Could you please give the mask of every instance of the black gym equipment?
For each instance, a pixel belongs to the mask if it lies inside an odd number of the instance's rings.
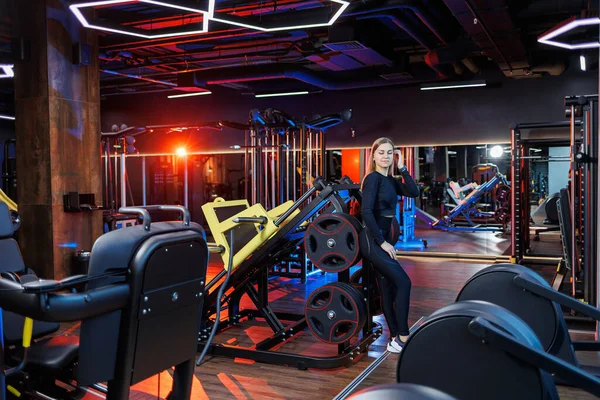
[[[353,286],[359,290],[363,291],[368,290],[369,292],[369,306],[371,315],[376,316],[383,314],[382,302],[380,289],[378,283],[377,279],[371,279],[371,283],[368,289],[363,286],[363,278],[362,280],[363,270],[364,266],[352,273],[350,277],[350,282]],[[369,272],[371,277],[375,277],[375,272],[371,264],[369,267]]]
[[[553,277],[551,285],[556,291],[563,291],[563,285],[567,276],[574,271],[572,267],[574,262],[579,262],[579,258],[573,260],[573,244],[571,240],[573,232],[572,231],[569,194],[568,189],[564,188],[560,190],[559,199],[556,204],[561,235],[561,242],[563,249],[563,257]],[[579,299],[584,299],[585,296],[581,287],[584,280],[580,271],[579,275],[572,279],[570,286],[566,292]]]
[[[341,344],[358,334],[366,322],[367,312],[361,291],[348,283],[340,282],[331,282],[312,292],[307,299],[305,307],[305,317],[309,330],[320,340],[329,344]]]
[[[531,159],[530,152],[531,148],[542,145],[547,146],[575,146],[575,136],[556,138],[557,134],[571,127],[569,121],[558,121],[545,123],[515,123],[511,125],[511,213],[510,220],[512,224],[511,229],[511,262],[518,263],[525,259],[531,261],[543,259],[530,252],[530,228],[531,224],[530,213],[530,163]],[[536,227],[536,237],[540,229],[548,230],[548,227]],[[572,122],[578,127],[582,125],[580,120]],[[536,260],[530,257],[536,256]],[[555,133],[550,136],[549,132]]]
[[[557,203],[559,199],[559,193],[555,193],[548,197],[545,203],[544,207],[546,218],[544,221],[545,224],[558,224],[559,220],[558,214]]]
[[[596,227],[599,223],[598,218],[598,189],[600,185],[598,178],[598,95],[569,96],[564,99],[567,121],[547,123],[535,123],[515,124],[511,125],[511,147],[512,209],[511,262],[520,263],[523,259],[532,262],[544,261],[544,257],[534,254],[530,250],[529,187],[530,176],[529,149],[535,145],[558,146],[570,146],[570,172],[569,199],[576,199],[569,204],[571,233],[567,240],[571,242],[570,249],[571,255],[562,260],[559,275],[565,274],[563,266],[568,262],[566,258],[572,259],[572,264],[567,267],[574,278],[571,283],[571,296],[578,297],[579,285],[583,286],[583,299],[587,304],[597,305],[597,278],[598,248]],[[561,130],[568,131],[568,135],[555,135]],[[548,211],[553,212],[552,205]]]
[[[23,274],[23,264],[18,246],[11,237],[13,225],[6,205],[0,202],[0,241],[3,259],[2,269],[16,279],[0,279],[0,306],[4,311],[4,322],[13,330],[4,332],[7,344],[15,342],[16,319],[22,321],[19,315],[34,318],[33,336],[40,338],[23,354],[4,347],[5,360],[19,364],[7,383],[21,394],[36,398],[77,398],[90,386],[105,392],[107,399],[128,399],[131,385],[174,366],[173,387],[168,399],[189,399],[192,386],[198,327],[201,322],[208,257],[208,250],[203,229],[191,221],[187,209],[177,206],[123,207],[118,212],[142,216],[143,224],[110,232],[100,237],[93,246],[87,275],[78,275],[59,280],[40,280],[30,274]],[[152,224],[147,209],[176,210],[182,214],[183,222],[161,222]],[[56,322],[70,322],[81,321],[80,336],[45,336],[56,330]],[[81,293],[69,293],[72,288],[84,284],[86,290]],[[108,382],[107,388],[97,386],[98,382]],[[56,385],[55,378],[68,385]],[[75,380],[77,388],[71,386]]]
[[[451,304],[431,314],[409,338],[403,347],[397,367],[397,382],[428,386],[442,391],[461,400],[482,399],[528,399],[559,399],[552,374],[595,395],[600,397],[600,380],[586,372],[544,351],[542,345],[532,329],[521,319],[510,311],[492,303],[470,300]]]
[[[310,120],[303,118],[295,118],[282,110],[274,108],[250,110],[248,124],[233,124],[234,128],[244,130],[244,162],[243,197],[249,201],[250,205],[259,204],[270,210],[290,200],[295,201],[310,189],[311,181],[317,177],[329,177],[326,146],[326,130],[350,119],[352,115],[352,110],[344,110],[340,113],[323,116],[316,115]],[[302,283],[306,283],[307,274],[315,271],[314,266],[306,259],[303,248],[299,247],[296,252],[291,253],[269,269],[269,276],[300,278]]]
[[[307,321],[305,313],[299,314],[273,311],[269,303],[268,294],[269,288],[268,281],[269,269],[296,251],[303,244],[309,221],[318,213],[332,215],[348,214],[348,203],[353,199],[360,196],[358,184],[354,184],[347,178],[342,178],[339,184],[330,183],[319,178],[314,181],[313,186],[298,199],[275,223],[279,228],[275,233],[232,271],[225,288],[226,295],[223,299],[218,296],[226,270],[222,271],[206,285],[210,293],[206,296],[203,312],[204,323],[200,330],[198,342],[198,351],[203,351],[212,328],[218,302],[227,310],[228,318],[220,322],[217,333],[233,325],[257,318],[264,319],[274,333],[251,348],[219,343],[211,344],[207,354],[249,359],[265,363],[281,364],[295,366],[299,369],[316,368],[325,369],[351,365],[355,357],[367,350],[369,345],[381,335],[382,327],[374,322],[369,308],[364,306],[365,321],[362,327],[362,334],[353,344],[350,339],[338,344],[338,355],[325,357],[304,355],[272,349],[307,329]],[[372,275],[368,273],[362,278],[365,285],[362,291],[362,302],[366,305],[370,298],[370,292],[366,288],[370,286]],[[257,309],[240,309],[240,300],[246,293]],[[350,272],[347,268],[337,273],[339,282],[350,283]],[[298,214],[288,219],[296,210],[301,210]],[[289,325],[284,325],[283,321],[290,321]],[[360,317],[356,322],[362,324]]]
[[[571,163],[571,170],[577,172],[571,174],[571,183],[569,187],[569,198],[578,200],[569,206],[572,214],[571,219],[572,233],[569,239],[572,244],[571,248],[573,262],[571,272],[574,277],[571,287],[571,295],[575,297],[579,282],[583,287],[583,299],[586,303],[598,306],[597,268],[598,264],[598,234],[597,230],[600,223],[598,211],[598,194],[600,186],[598,171],[598,161],[600,153],[598,135],[598,95],[590,95],[586,96],[573,96],[565,98],[565,105],[569,111],[566,117],[570,119],[571,137],[581,136],[580,146],[570,148],[573,156]],[[577,120],[580,116],[582,120],[581,135],[577,129]],[[600,333],[597,325],[596,336]]]
[[[309,226],[305,234],[304,244],[308,258],[318,268],[325,272],[341,272],[353,266],[360,260],[359,241],[359,233],[362,229],[362,226],[356,218],[348,214],[342,213],[326,213],[317,217]]]
[[[364,389],[349,397],[352,400],[414,400],[458,400],[453,397],[439,390],[421,385],[409,384],[386,384]]]
[[[600,375],[600,368],[582,367],[577,359],[575,351],[600,351],[600,343],[594,341],[580,342],[571,342],[568,330],[561,306],[579,312],[600,322],[600,311],[569,296],[556,291],[540,276],[530,269],[520,265],[508,264],[498,264],[486,268],[478,272],[469,279],[457,296],[456,301],[479,300],[496,304],[512,312],[524,321],[538,337],[543,350],[578,368],[583,368],[594,375]]]

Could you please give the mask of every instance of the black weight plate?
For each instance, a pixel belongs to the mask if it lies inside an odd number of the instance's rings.
[[[505,207],[504,207],[497,209],[494,214],[494,219],[499,223],[504,224],[509,222],[511,214],[509,209]]]
[[[359,233],[361,229],[361,225],[353,216],[343,213],[327,213],[318,217],[310,224],[305,233],[305,250],[308,257],[315,266],[325,272],[341,272],[356,264],[360,260],[359,241]]]
[[[336,344],[343,343],[359,333],[366,320],[366,308],[361,293],[350,284],[338,282],[331,282],[313,291],[308,298],[305,307],[305,316],[308,328],[319,340],[329,344]]]
[[[381,295],[377,280],[375,276],[375,272],[371,266],[371,271],[372,281],[370,289],[370,302],[369,307],[371,315],[375,316],[383,314]],[[350,278],[350,283],[356,288],[363,293],[362,276],[362,267],[353,273]]]
[[[497,188],[496,193],[496,200],[500,202],[501,203],[509,202],[510,200],[510,187],[506,185],[501,185]]]
[[[367,313],[366,305],[366,301],[362,291],[358,290],[350,290],[350,294],[359,306],[359,326],[361,330],[366,321]],[[354,286],[348,283],[342,282],[331,282],[328,284],[341,289],[345,291],[350,286],[354,288]]]

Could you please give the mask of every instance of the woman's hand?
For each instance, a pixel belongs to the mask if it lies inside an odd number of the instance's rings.
[[[395,260],[396,258],[396,251],[394,247],[394,246],[387,242],[383,242],[380,246],[385,252],[389,254],[391,258]]]
[[[400,150],[395,150],[394,153],[396,155],[398,155],[398,159],[397,164],[398,169],[400,169],[404,166],[403,159],[402,151]]]

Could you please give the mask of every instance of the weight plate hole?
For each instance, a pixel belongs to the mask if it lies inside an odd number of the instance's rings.
[[[354,235],[350,232],[346,234],[346,241],[348,249],[352,250],[353,251],[355,250],[356,246]]]
[[[316,252],[318,245],[316,238],[312,235],[310,235],[308,239],[308,245],[312,253]]]
[[[351,332],[353,327],[351,323],[341,323],[336,326],[334,333],[334,337],[337,338],[342,338],[347,335]]]
[[[327,266],[333,266],[342,265],[344,264],[344,260],[342,258],[335,255],[332,255],[327,257],[323,260],[323,264]]]
[[[347,297],[342,295],[341,298],[341,303],[344,308],[348,311],[350,312],[354,311],[354,308],[352,303]]]
[[[337,230],[340,224],[340,222],[335,220],[329,219],[328,220],[320,221],[319,226],[323,231],[333,231]]]
[[[322,323],[317,319],[315,317],[311,317],[310,320],[315,331],[316,331],[320,334],[323,334],[324,332],[324,327]]]
[[[315,296],[311,302],[311,308],[322,308],[326,306],[329,302],[330,301],[331,293],[328,291],[322,291]]]

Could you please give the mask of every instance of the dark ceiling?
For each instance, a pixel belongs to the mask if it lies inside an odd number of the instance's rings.
[[[414,84],[445,80],[471,80],[491,77],[517,79],[562,74],[574,52],[538,43],[538,36],[570,17],[597,16],[597,1],[573,0],[353,0],[332,26],[272,31],[262,31],[210,20],[208,32],[189,35],[152,39],[129,36],[120,33],[100,32],[101,93],[102,97],[164,91],[166,95],[202,90],[229,92],[236,95],[276,91],[305,91],[338,90],[400,84]],[[215,18],[267,27],[284,27],[328,20],[340,7],[340,3],[322,0],[216,0]],[[94,22],[105,26],[155,34],[184,30],[191,31],[202,28],[204,14],[133,1],[128,3],[95,8]],[[10,18],[0,10],[0,52],[10,52],[11,28]],[[12,87],[9,79],[0,81],[0,111],[11,108]],[[199,0],[162,0],[170,3],[202,9],[206,4]],[[598,63],[597,49],[588,51]]]

